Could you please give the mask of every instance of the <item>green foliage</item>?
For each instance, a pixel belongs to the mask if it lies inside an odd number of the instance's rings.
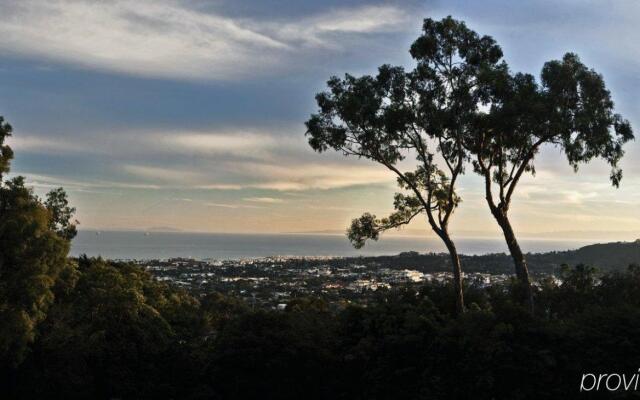
[[[38,324],[43,321],[55,295],[67,291],[74,283],[76,276],[67,258],[71,239],[75,233],[75,227],[69,223],[75,210],[69,207],[64,190],[59,189],[49,194],[47,202],[43,203],[24,183],[24,178],[18,177],[2,183],[2,174],[8,172],[13,153],[11,148],[3,142],[12,132],[11,126],[0,116],[0,368],[20,363],[27,354],[28,346],[35,338]]]
[[[9,172],[10,162],[13,157],[13,152],[11,148],[5,144],[5,140],[12,135],[12,129],[11,125],[6,122],[2,116],[0,116],[0,187],[2,184],[3,174]]]
[[[451,257],[458,311],[464,312],[460,258],[448,230],[450,219],[461,200],[455,189],[456,181],[464,172],[465,163],[469,160],[469,148],[466,144],[478,129],[478,121],[485,114],[484,109],[496,97],[488,83],[497,72],[506,68],[501,61],[502,51],[492,38],[479,35],[467,28],[463,22],[448,17],[438,21],[425,18],[422,35],[411,45],[411,54],[417,65],[412,71],[406,72],[403,67],[381,66],[377,75],[356,77],[346,74],[343,79],[334,76],[327,82],[328,90],[315,96],[319,110],[306,123],[310,146],[319,153],[332,149],[349,156],[368,159],[380,164],[396,174],[399,187],[410,195],[396,194],[395,211],[389,217],[380,219],[368,213],[353,221],[346,235],[355,247],[360,248],[370,239],[377,240],[382,232],[408,224],[418,215],[425,214],[428,224],[444,243]],[[415,171],[400,171],[398,164],[408,156],[416,157]]]
[[[59,188],[49,192],[44,204],[51,214],[50,223],[50,229],[54,230],[59,236],[67,240],[73,239],[77,233],[76,227],[77,221],[73,222],[72,219],[76,209],[70,206],[65,192],[63,188]]]
[[[577,169],[580,163],[586,163],[597,157],[605,160],[612,166],[611,181],[617,187],[622,176],[618,164],[624,153],[622,149],[623,144],[634,138],[629,122],[614,112],[614,103],[601,75],[585,66],[576,54],[568,53],[560,60],[548,61],[542,68],[540,85],[532,75],[519,73],[512,75],[505,65],[484,82],[493,96],[489,111],[477,121],[477,130],[469,139],[467,145],[476,158],[474,164],[477,172],[491,177],[500,190],[499,199],[500,203],[508,204],[521,175],[526,172],[535,173],[534,158],[541,147],[546,144],[558,147],[564,152],[570,165]]]
[[[197,367],[197,360],[191,356],[192,347],[187,343],[203,338],[205,319],[201,312],[199,302],[190,295],[157,282],[148,274],[135,265],[109,262],[98,259],[80,258],[78,265],[79,276],[72,290],[58,297],[40,328],[40,335],[34,347],[34,355],[26,361],[27,369],[21,379],[39,381],[38,386],[22,388],[33,397],[86,398],[119,397],[132,398],[180,395],[174,390],[186,390],[175,383],[188,369],[176,375],[161,363],[163,359],[171,359],[175,362],[183,362],[189,358],[188,367]],[[174,379],[170,385],[162,379]]]
[[[384,221],[376,218],[376,216],[369,213],[364,213],[361,217],[352,220],[351,224],[347,231],[347,237],[354,247],[358,249],[364,247],[366,240],[370,239],[376,241],[378,240],[380,232],[383,231],[386,225]]]
[[[535,289],[538,303],[534,316],[518,301],[517,281],[485,288],[467,282],[468,313],[456,315],[450,283],[430,283],[418,292],[409,288],[377,291],[369,305],[330,310],[322,299],[310,297],[293,300],[284,312],[251,311],[243,302],[213,293],[200,302],[180,290],[155,281],[136,265],[81,258],[74,267],[75,277],[66,289],[57,294],[24,361],[5,375],[8,398],[157,398],[408,399],[422,398],[553,399],[576,392],[581,372],[636,371],[635,361],[640,355],[640,268],[632,265],[628,271],[603,275],[591,267],[564,268],[560,281],[546,280]]]
[[[411,205],[395,203],[396,212],[387,218],[378,219],[368,214],[354,221],[348,233],[349,238],[355,246],[362,247],[367,239],[377,240],[381,232],[405,225],[420,213],[426,213],[432,229],[440,236],[448,237],[448,220],[461,200],[455,191],[455,182],[464,171],[464,163],[468,157],[464,141],[476,128],[476,121],[482,109],[490,100],[490,91],[482,84],[495,69],[500,68],[501,50],[489,36],[480,37],[461,22],[448,17],[440,21],[425,19],[422,34],[411,46],[411,54],[417,62],[416,69],[406,73],[403,68],[384,65],[379,68],[378,75],[357,77],[348,74],[342,79],[333,76],[327,83],[329,90],[316,96],[319,111],[306,122],[310,146],[320,153],[332,148],[348,156],[364,157],[380,164],[396,173],[400,188],[411,192]],[[395,165],[412,153],[418,163],[415,171],[401,172]],[[441,156],[440,167],[433,156],[436,152]]]
[[[286,313],[266,312],[261,311],[242,316],[231,323],[225,328],[216,341],[210,360],[208,375],[212,378],[211,383],[218,391],[222,398],[262,399],[266,397],[284,399],[308,398],[312,399],[331,398],[333,386],[330,382],[338,378],[334,374],[338,358],[335,352],[335,335],[331,334],[332,326],[329,314],[310,310],[303,312],[298,310]]]
[[[379,218],[369,213],[365,213],[360,217],[352,220],[351,224],[347,230],[347,237],[355,248],[362,248],[368,240],[378,241],[381,233],[393,229],[398,229],[408,224],[416,217],[424,213],[425,209],[419,198],[414,195],[407,195],[403,193],[395,193],[394,198],[394,212],[387,217]],[[433,177],[427,180],[417,181],[414,174],[410,173],[405,174],[415,187],[424,188],[426,183],[432,186],[429,190],[432,201],[431,211],[436,211],[438,215],[446,215],[450,200],[456,208],[462,200],[454,192],[450,199],[448,179],[443,173],[439,172]],[[404,189],[411,189],[399,178],[399,186]]]
[[[249,308],[242,300],[223,295],[223,294],[215,292],[208,294],[201,299],[201,308],[206,320],[206,325],[211,332],[215,332],[224,327],[224,326],[229,320],[249,312]]]
[[[612,167],[611,180],[615,187],[619,185],[622,174],[618,164],[623,154],[622,145],[633,138],[632,130],[629,122],[613,112],[614,104],[601,75],[585,66],[576,54],[567,53],[561,61],[556,60],[545,63],[541,74],[544,100],[549,114],[549,131],[545,135],[556,137],[565,153],[570,164],[577,169],[579,163],[587,162],[596,157],[604,158]]]
[[[52,213],[24,184],[24,180],[19,177],[7,182],[0,189],[0,358],[9,363],[19,363],[25,356],[28,344],[34,340],[37,325],[45,318],[47,310],[53,301],[55,289],[62,290],[73,277],[67,257],[70,242],[52,229]]]

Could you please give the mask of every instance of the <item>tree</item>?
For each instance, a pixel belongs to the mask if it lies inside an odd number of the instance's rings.
[[[50,228],[51,220],[51,213],[24,184],[24,180],[19,177],[7,182],[0,190],[0,358],[11,363],[17,363],[24,357],[27,344],[33,340],[37,324],[45,318],[46,312],[54,297],[54,288],[58,283],[61,273],[69,267],[67,256],[69,249],[69,240],[60,236]]]
[[[50,397],[61,398],[176,398],[186,394],[187,373],[198,373],[187,367],[185,371],[175,370],[173,363],[190,358],[191,343],[197,343],[202,332],[202,318],[198,300],[184,292],[157,281],[147,272],[135,264],[113,262],[81,257],[78,261],[79,278],[68,294],[57,296],[42,326],[31,362],[42,369],[42,376],[35,374],[29,378],[39,384],[21,389],[30,398]],[[189,362],[196,366],[196,359]]]
[[[44,204],[51,214],[50,223],[50,228],[54,231],[61,237],[70,240],[76,236],[77,232],[76,225],[78,221],[72,221],[73,216],[77,210],[73,207],[70,208],[66,193],[63,188],[58,188],[48,193]]]
[[[478,83],[482,76],[496,68],[502,53],[491,37],[480,37],[461,22],[448,17],[440,21],[425,19],[423,33],[411,46],[411,55],[417,62],[416,68],[407,74],[401,67],[381,66],[377,77],[367,76],[357,78],[347,74],[343,80],[333,76],[328,82],[329,91],[317,95],[316,99],[320,110],[306,122],[310,145],[319,152],[332,148],[346,155],[369,159],[382,165],[395,173],[400,187],[409,192],[396,194],[394,204],[395,212],[388,217],[380,219],[368,213],[353,221],[347,235],[355,247],[362,247],[367,239],[377,240],[381,232],[406,225],[418,215],[425,215],[431,228],[445,244],[451,256],[458,312],[464,309],[461,266],[456,247],[449,233],[449,221],[460,201],[455,189],[456,180],[464,173],[464,163],[469,158],[463,141],[475,126],[477,115],[488,101],[486,88]],[[411,153],[418,162],[415,171],[401,172],[397,164]]]
[[[633,138],[630,123],[614,112],[614,104],[601,76],[581,63],[577,55],[569,53],[563,59],[547,62],[542,69],[540,86],[532,75],[519,73],[512,76],[505,63],[490,74],[485,75],[482,84],[491,95],[489,110],[477,120],[477,129],[467,143],[470,151],[474,156],[474,170],[484,178],[486,200],[492,214],[502,230],[515,265],[516,274],[522,286],[526,303],[533,308],[533,297],[527,264],[512,227],[508,213],[515,190],[523,174],[528,173],[535,174],[535,158],[543,144],[554,146],[563,150],[570,165],[577,171],[579,164],[588,162],[595,158],[603,158],[612,168],[610,178],[613,185],[617,187],[623,175],[618,165],[623,154],[622,145]]]
[[[56,200],[44,205],[33,191],[25,186],[24,178],[17,177],[0,184],[0,367],[7,367],[20,363],[27,353],[29,343],[33,341],[36,334],[38,324],[46,317],[46,312],[53,301],[56,290],[64,291],[69,281],[74,279],[73,267],[67,259],[71,239],[76,230],[70,222],[72,210],[58,207],[67,203],[65,191],[58,190],[55,195]],[[4,144],[4,140],[11,134],[11,128],[0,116],[0,174],[8,172],[13,153],[10,147]]]
[[[4,117],[0,116],[0,187],[2,184],[3,174],[9,172],[10,162],[13,157],[13,153],[11,148],[7,145],[5,143],[6,138],[10,137],[12,133],[12,129],[11,125],[4,121]]]

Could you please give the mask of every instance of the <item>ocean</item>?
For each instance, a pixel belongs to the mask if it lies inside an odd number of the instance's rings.
[[[370,242],[362,249],[354,249],[343,235],[313,234],[241,234],[162,232],[106,231],[101,232],[84,230],[79,232],[72,244],[71,255],[76,256],[83,254],[121,260],[163,259],[180,257],[204,260],[209,259],[221,260],[278,256],[365,256],[394,255],[404,251],[431,252],[445,252],[446,250],[440,240],[433,237],[399,236],[382,237],[378,242]],[[488,238],[457,238],[456,242],[459,253],[470,255],[508,252],[504,240]],[[586,240],[567,240],[521,239],[521,246],[525,252],[543,252],[575,249],[595,242]]]

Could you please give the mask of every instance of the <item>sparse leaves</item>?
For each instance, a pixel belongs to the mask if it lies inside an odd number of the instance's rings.
[[[535,173],[535,158],[541,147],[547,145],[559,147],[565,154],[570,165],[577,171],[579,165],[600,157],[611,165],[610,180],[615,187],[619,185],[622,175],[618,164],[624,153],[622,149],[623,144],[633,139],[633,133],[629,122],[614,112],[614,103],[601,75],[586,67],[574,53],[567,53],[562,60],[547,61],[542,70],[540,84],[536,83],[535,78],[527,74],[511,74],[505,69],[484,84],[489,86],[493,97],[488,113],[477,120],[475,133],[465,142],[475,157],[474,170],[498,186],[498,206],[507,207],[521,176],[525,173]]]

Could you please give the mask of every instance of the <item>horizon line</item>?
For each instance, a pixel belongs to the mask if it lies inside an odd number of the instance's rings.
[[[187,230],[176,228],[164,227],[160,229],[156,228],[143,229],[141,228],[90,228],[78,228],[78,232],[135,232],[151,234],[156,233],[212,234],[217,235],[225,234],[228,235],[306,235],[329,236],[345,236],[345,232],[336,230],[304,231],[291,231],[271,232],[209,231]],[[521,232],[518,236],[524,239],[547,240],[565,240],[569,241],[586,240],[610,240],[613,238],[604,236],[632,235],[635,239],[630,240],[640,239],[640,232],[635,230],[609,231],[589,231],[567,230],[560,231]],[[454,236],[464,239],[503,239],[502,235],[496,233],[468,230],[470,231],[460,231]],[[430,235],[431,232],[427,231],[420,233],[416,230],[412,230],[407,232],[389,232],[386,237],[401,237],[416,238],[420,237],[436,239]],[[547,237],[550,235],[568,235],[568,234],[591,237]],[[621,238],[617,240],[623,241],[628,238]],[[604,235],[599,238],[595,235]]]

